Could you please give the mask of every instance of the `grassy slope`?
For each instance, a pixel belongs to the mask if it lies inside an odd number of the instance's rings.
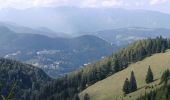
[[[93,85],[88,88],[81,93],[80,92],[80,96],[81,100],[85,93],[87,93],[90,95],[91,99],[92,100],[122,100],[122,96],[124,99],[125,100],[135,100],[135,98],[139,96],[144,93],[145,93],[145,88],[144,88],[146,85],[145,81],[145,77],[147,72],[148,66],[151,65],[151,68],[154,74],[154,80],[159,79],[150,85],[155,84],[153,85],[158,84],[160,78],[163,71],[169,68],[170,70],[170,50],[165,53],[156,54],[143,60],[136,63],[132,64],[126,69],[111,76],[101,81],[100,81]],[[139,90],[133,93],[132,93],[125,97],[123,95],[122,88],[125,78],[128,77],[129,79],[132,69],[134,72],[136,77],[138,88],[140,88]],[[147,88],[146,92],[148,90]]]

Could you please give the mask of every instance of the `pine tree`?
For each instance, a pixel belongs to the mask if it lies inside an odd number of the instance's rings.
[[[90,100],[90,96],[86,93],[84,96],[84,100]]]
[[[73,99],[74,100],[80,100],[79,96],[77,95],[79,94],[76,94]]]
[[[135,76],[133,71],[131,72],[130,83],[130,92],[133,92],[137,90],[137,85]]]
[[[119,63],[118,59],[115,59],[114,66],[114,71],[117,72],[119,71]]]
[[[167,70],[162,74],[161,78],[161,82],[167,82],[168,78],[170,77],[170,73],[169,70]]]
[[[145,81],[146,81],[147,84],[153,82],[154,77],[153,74],[152,69],[151,71],[150,65],[148,69],[148,70]]]
[[[123,86],[123,90],[124,94],[128,94],[130,92],[129,87],[130,84],[128,78],[126,78],[126,79]]]

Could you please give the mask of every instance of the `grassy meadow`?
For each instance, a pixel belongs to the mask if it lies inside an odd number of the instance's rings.
[[[151,89],[155,89],[159,87],[159,85],[158,85],[160,80],[159,80],[162,74],[166,69],[170,69],[170,50],[166,51],[168,52],[163,53],[155,54],[143,60],[130,65],[129,66],[129,67],[107,78],[101,81],[100,81],[89,87],[85,90],[79,94],[81,99],[82,100],[85,93],[88,93],[90,96],[91,100],[130,100],[134,100],[142,94],[143,94],[149,90]],[[136,77],[138,89],[137,91],[127,95],[128,96],[124,96],[122,90],[123,85],[126,78],[130,78],[131,71],[134,71]],[[146,84],[145,81],[146,76],[149,64],[151,66],[152,72],[153,72],[155,81],[154,82],[150,84]],[[147,86],[153,87],[155,88],[150,88],[146,89]]]

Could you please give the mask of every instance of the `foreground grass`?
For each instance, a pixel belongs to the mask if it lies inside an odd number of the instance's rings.
[[[90,96],[91,100],[130,100],[134,100],[141,95],[153,88],[145,89],[146,86],[157,88],[159,87],[158,84],[160,80],[159,80],[162,74],[166,69],[170,69],[170,51],[169,49],[166,53],[162,53],[156,54],[143,60],[136,63],[132,64],[127,68],[105,79],[101,81],[100,81],[93,85],[87,88],[87,89],[80,93],[80,96],[81,100],[84,100],[82,99],[85,93],[88,93]],[[126,96],[123,95],[122,88],[124,81],[126,77],[129,78],[132,70],[134,71],[136,77],[138,88],[139,88],[138,91],[137,91]],[[155,82],[152,83],[148,85],[145,82],[145,78],[147,71],[149,64],[154,74],[154,76]]]

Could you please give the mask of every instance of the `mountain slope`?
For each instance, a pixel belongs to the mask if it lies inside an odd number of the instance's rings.
[[[56,32],[73,33],[75,33],[72,35],[79,35],[83,33],[81,32],[93,32],[108,29],[127,27],[139,27],[158,28],[162,27],[166,28],[170,28],[169,21],[170,23],[170,15],[158,12],[142,10],[133,10],[110,8],[104,9],[100,8],[86,8],[66,7],[59,7],[53,8],[48,7],[44,8],[31,8],[22,10],[14,9],[10,9],[0,10],[0,17],[1,21],[11,21],[18,24],[33,27],[40,27],[40,25],[44,27],[46,27],[56,31]]]
[[[170,57],[170,51],[168,50],[167,52],[163,53],[156,54],[143,60],[130,65],[129,66],[129,67],[101,81],[100,81],[89,87],[87,89],[80,93],[80,96],[83,97],[85,93],[88,93],[90,96],[91,100],[123,100],[121,99],[123,96],[124,100],[134,100],[141,95],[145,93],[145,89],[144,88],[146,85],[145,81],[145,77],[147,72],[148,66],[150,65],[152,70],[154,74],[154,79],[157,80],[157,81],[152,84],[156,84],[161,80],[159,80],[162,74],[166,69],[170,69],[170,61],[169,63]],[[136,92],[132,93],[124,98],[123,94],[122,89],[124,82],[124,80],[128,77],[129,79],[131,71],[134,71],[136,77],[138,88],[142,88]]]
[[[42,72],[44,71],[31,65],[21,63],[17,61],[1,58],[0,61],[0,94],[4,96],[6,99],[21,100],[27,100],[29,96],[29,98],[31,98],[31,94],[34,94],[34,92],[40,91],[41,88],[45,86],[43,85],[46,84],[51,81],[50,77],[46,75],[46,73]]]
[[[57,77],[62,76],[66,73],[72,72],[73,71],[79,68],[85,64],[88,64],[96,61],[97,60],[101,59],[101,58],[109,55],[116,50],[117,50],[117,46],[112,45],[109,43],[95,36],[87,35],[82,36],[74,38],[61,38],[59,37],[53,38],[42,35],[34,34],[18,34],[5,27],[0,26],[0,47],[1,47],[0,51],[0,56],[2,57],[15,59],[26,62],[27,63],[32,64],[41,68],[45,70],[50,76]]]
[[[45,100],[49,98],[57,99],[62,100],[68,100],[66,99],[72,100],[76,96],[77,98],[77,93],[79,93],[89,87],[93,85],[97,82],[99,82],[104,79],[119,72],[119,71],[126,70],[126,69],[130,64],[135,63],[144,59],[156,53],[162,53],[166,50],[170,48],[170,40],[160,37],[156,37],[158,38],[150,39],[146,39],[138,41],[121,50],[116,53],[114,53],[111,56],[101,60],[95,63],[91,64],[88,65],[79,70],[67,75],[44,88],[44,92],[43,90],[40,95],[42,100]],[[46,94],[46,89],[47,91],[48,89],[50,94]],[[54,87],[57,87],[54,89],[49,90],[49,89]]]
[[[94,35],[103,39],[113,44],[122,45],[126,45],[131,43],[137,40],[147,38],[154,38],[158,36],[161,36],[169,38],[170,36],[170,29],[160,28],[150,28],[134,27],[130,27],[128,28],[121,28],[106,30],[95,32]]]
[[[52,37],[68,37],[69,35],[70,34],[60,33],[62,32],[58,33],[56,32],[44,27],[34,28],[27,27],[19,25],[14,23],[8,22],[0,22],[0,26],[4,26],[8,28],[16,33],[21,34],[38,34],[47,36]]]

